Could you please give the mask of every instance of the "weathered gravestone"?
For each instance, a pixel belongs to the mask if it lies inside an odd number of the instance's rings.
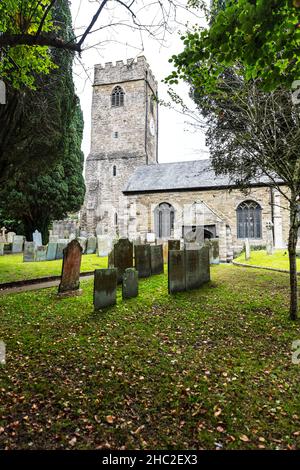
[[[86,253],[89,254],[94,254],[96,252],[97,242],[97,238],[93,236],[92,236],[88,238],[87,243],[87,248]]]
[[[93,294],[94,309],[97,310],[116,304],[117,280],[118,274],[118,270],[115,268],[109,268],[107,269],[99,269],[95,270],[94,281],[94,296]]]
[[[245,259],[248,260],[249,260],[251,256],[251,252],[250,243],[248,238],[246,238],[245,241]]]
[[[62,268],[61,281],[59,285],[58,292],[61,295],[76,295],[80,293],[80,271],[82,252],[82,248],[77,240],[72,240],[63,251],[63,259]]]
[[[50,236],[49,234],[49,243],[57,243],[59,239],[59,237],[60,236],[56,235],[51,234]]]
[[[0,242],[0,256],[3,256],[4,254],[4,243],[2,242]]]
[[[273,232],[273,228],[274,224],[270,221],[269,220],[266,224],[266,249],[267,255],[273,255],[274,251]]]
[[[36,250],[35,243],[33,242],[29,242],[25,241],[24,247],[23,262],[32,262],[36,261]]]
[[[87,242],[87,238],[82,236],[78,237],[77,238],[77,239],[82,248],[82,253],[83,255],[86,251]]]
[[[143,278],[151,276],[151,258],[150,245],[137,245],[134,247],[135,259],[135,267],[138,272],[138,277]]]
[[[17,234],[14,232],[8,232],[7,235],[7,243],[13,243],[14,236]]]
[[[15,235],[13,240],[12,249],[12,253],[22,253],[23,251],[24,242],[24,238],[23,236],[19,236]]]
[[[51,242],[49,241],[47,249],[47,253],[46,258],[48,261],[55,260],[56,258],[57,247],[58,243],[56,242]]]
[[[219,250],[219,240],[217,239],[210,239],[210,264],[218,264],[220,263]]]
[[[161,245],[150,246],[151,264],[151,273],[154,274],[160,274],[164,272],[164,267],[163,250],[163,246]]]
[[[195,289],[201,287],[202,281],[200,274],[200,250],[185,250],[185,260],[186,282],[186,290]],[[209,264],[209,259],[208,262]]]
[[[169,293],[173,293],[178,292],[185,291],[186,287],[185,274],[185,251],[175,250],[170,250],[168,254],[168,289]]]
[[[32,235],[33,239],[33,243],[34,242],[36,246],[42,246],[42,237],[41,233],[37,230],[35,230],[35,231]]]
[[[184,247],[185,250],[198,250],[202,247],[201,246],[199,243],[195,242],[185,242]]]
[[[122,282],[122,295],[123,299],[137,297],[138,293],[138,273],[136,269],[132,268],[127,268],[124,273],[123,275]]]
[[[97,253],[99,257],[106,257],[112,249],[112,238],[107,235],[98,235],[97,238]]]
[[[63,251],[66,247],[68,243],[68,240],[64,239],[59,239],[57,245],[56,255],[56,259],[63,259]]]
[[[209,249],[206,245],[199,250],[199,273],[201,281],[201,284],[205,283],[210,281],[210,264],[209,253]]]
[[[168,240],[168,251],[173,250],[180,250],[180,240]]]
[[[113,249],[109,256],[109,266],[117,268],[118,274],[118,282],[121,282],[123,274],[127,268],[133,267],[133,244],[126,238],[121,238],[114,244]]]
[[[47,246],[37,246],[36,249],[36,261],[46,261],[47,250]]]

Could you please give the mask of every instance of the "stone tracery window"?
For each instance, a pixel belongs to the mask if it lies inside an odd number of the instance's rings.
[[[174,228],[175,212],[174,207],[170,204],[165,202],[160,204],[156,207],[154,211],[155,228],[156,238],[167,238],[171,236],[171,232]]]
[[[241,202],[237,208],[237,237],[240,239],[246,238],[257,239],[261,238],[262,234],[262,227],[261,206],[257,202],[250,200]]]
[[[124,95],[125,95],[124,91],[120,86],[116,86],[113,90],[111,96],[111,103],[112,107],[120,107],[124,105]]]

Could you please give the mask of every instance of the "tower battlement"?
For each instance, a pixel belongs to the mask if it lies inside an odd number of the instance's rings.
[[[104,65],[100,64],[96,64],[94,68],[94,86],[109,84],[119,83],[138,80],[147,80],[152,89],[156,92],[158,84],[144,56],[140,56],[136,59],[127,59],[126,63],[122,60],[115,61],[117,63],[108,62]]]

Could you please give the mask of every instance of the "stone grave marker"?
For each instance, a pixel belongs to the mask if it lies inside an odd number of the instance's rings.
[[[29,242],[25,241],[24,246],[23,262],[32,262],[36,261],[36,250],[35,243],[33,242]]]
[[[139,296],[138,295],[138,273],[136,269],[132,268],[127,268],[124,273],[123,275],[122,282],[122,295],[123,299],[131,298]]]
[[[116,298],[117,286],[118,272],[117,268],[109,268],[107,269],[96,269],[94,277],[94,294],[93,296],[94,308],[96,311],[112,305],[116,305]]]
[[[14,236],[17,234],[14,232],[8,232],[7,235],[7,243],[13,243]]]
[[[41,233],[37,230],[35,230],[35,232],[31,235],[33,236],[33,240],[36,246],[42,246],[42,237]]]
[[[200,272],[200,250],[185,250],[185,260],[186,282],[186,290],[196,289],[200,287],[202,283]]]
[[[199,243],[195,242],[185,242],[184,245],[184,249],[187,250],[198,250],[202,247],[201,246]]]
[[[24,241],[24,237],[22,236],[15,235],[13,240],[12,249],[12,253],[22,253],[23,251]]]
[[[175,250],[170,250],[168,254],[168,289],[169,293],[173,293],[178,292],[185,291],[186,287],[185,274],[185,251]]]
[[[47,250],[47,246],[37,246],[36,249],[36,261],[46,261]]]
[[[78,241],[74,239],[64,248],[63,253],[63,259],[62,268],[61,281],[59,285],[58,292],[60,295],[69,296],[76,295],[81,293],[80,288],[80,270],[82,254],[82,248]]]
[[[60,236],[56,235],[51,234],[50,236],[49,234],[49,243],[57,243],[59,239],[59,237]]]
[[[266,223],[266,249],[267,255],[273,255],[274,253],[273,231],[273,226],[275,225],[271,222],[273,221],[269,221],[267,222]]]
[[[4,227],[1,228],[0,243],[6,243],[7,239],[6,238],[6,228]]]
[[[56,258],[57,247],[58,243],[53,241],[49,241],[47,249],[47,253],[46,258],[48,261],[55,260]]]
[[[135,267],[138,272],[138,277],[143,278],[151,276],[151,256],[150,245],[144,244],[146,245],[137,245],[134,247],[135,255]]]
[[[0,256],[3,256],[4,254],[4,242],[0,242]]]
[[[105,235],[98,235],[97,238],[97,253],[99,257],[104,257],[108,256],[108,255],[112,249],[112,240],[109,236]]]
[[[199,250],[199,271],[201,282],[201,284],[205,283],[210,281],[210,264],[209,251],[209,247],[205,246]]]
[[[168,240],[168,251],[173,250],[180,250],[180,240]]]
[[[249,260],[251,256],[251,252],[250,243],[248,238],[246,238],[245,241],[245,259],[248,260]]]
[[[68,243],[68,240],[64,239],[59,239],[57,245],[56,255],[56,259],[63,259],[63,253],[64,247],[65,249]]]
[[[94,236],[92,236],[87,239],[87,246],[86,253],[89,254],[94,254],[96,252],[97,242],[97,238]]]
[[[168,262],[168,242],[166,241],[164,241],[162,245],[163,247],[163,252],[164,264],[167,264]]]
[[[220,264],[219,249],[219,240],[217,239],[210,239],[211,248],[210,255],[210,264]]]
[[[80,236],[81,237],[77,237],[77,239],[82,248],[82,254],[86,253],[87,239],[86,237]]]
[[[118,282],[121,282],[123,274],[125,271],[125,269],[133,267],[133,244],[126,238],[121,238],[114,244],[113,249],[109,257],[109,266],[112,266],[118,269]]]
[[[151,264],[151,273],[154,274],[160,274],[164,272],[164,267],[163,250],[163,246],[161,245],[152,245],[154,246],[150,246]]]

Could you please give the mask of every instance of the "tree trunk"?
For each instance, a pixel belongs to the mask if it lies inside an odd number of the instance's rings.
[[[297,203],[292,201],[290,207],[290,225],[289,234],[288,249],[289,255],[290,277],[290,320],[297,320],[298,316],[298,301],[297,272],[296,253],[296,249],[298,234],[297,207]]]

